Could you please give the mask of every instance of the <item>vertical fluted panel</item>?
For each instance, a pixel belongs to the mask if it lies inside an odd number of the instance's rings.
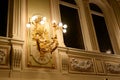
[[[22,49],[13,48],[12,59],[12,69],[15,70],[20,70],[21,69],[21,65],[22,55]]]

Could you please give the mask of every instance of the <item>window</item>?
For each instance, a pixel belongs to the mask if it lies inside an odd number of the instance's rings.
[[[99,47],[100,51],[103,52],[107,52],[110,51],[108,52],[113,54],[114,53],[113,50],[110,38],[108,32],[104,17],[102,10],[96,5],[96,4],[90,3],[90,7],[91,11],[92,15],[91,13],[93,21],[96,34]]]
[[[8,0],[0,0],[0,36],[4,36],[4,38],[7,34],[7,25],[8,11]]]
[[[76,4],[74,0],[61,0],[61,2],[59,6],[60,7],[61,21],[68,25],[67,32],[68,33],[63,34],[64,40],[65,45],[68,47],[76,48],[81,49],[85,49],[84,45],[83,38],[81,30],[80,22],[78,9]],[[67,2],[67,6],[66,4]],[[75,7],[72,7],[73,6]]]

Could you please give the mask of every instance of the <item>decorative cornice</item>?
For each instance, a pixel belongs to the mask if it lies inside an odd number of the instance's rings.
[[[74,53],[74,55],[86,55],[84,56],[88,55],[87,56],[100,57],[113,58],[118,58],[119,60],[120,56],[120,55],[114,54],[109,54],[98,52],[93,51],[89,51],[78,49],[67,47],[58,47],[58,49],[57,47],[58,51],[63,51],[67,52],[68,55],[72,54],[71,55]]]

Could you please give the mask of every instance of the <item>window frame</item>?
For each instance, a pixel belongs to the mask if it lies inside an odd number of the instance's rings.
[[[98,12],[90,9],[90,4],[89,6],[90,12],[92,23],[93,24],[94,24],[92,16],[92,14],[95,15],[99,16],[104,18],[106,26],[108,33],[109,38],[110,37],[111,46],[113,47],[113,46],[109,32],[108,28],[104,14],[103,10],[101,8],[98,4],[91,2],[89,4],[91,3],[96,5],[101,9],[103,13]],[[97,38],[97,34],[95,33],[96,37],[97,45],[99,45],[98,42]],[[101,52],[100,50],[100,46],[99,48],[99,52],[104,53],[106,52]],[[94,29],[95,32],[95,26],[95,25],[93,25]],[[113,51],[114,53],[114,50]]]
[[[77,1],[75,0],[76,3],[76,5],[75,4],[68,3],[60,0],[59,0],[59,5],[63,5],[63,6],[69,7],[77,10],[78,13],[78,16],[79,16],[79,23],[80,23],[80,26],[79,27],[81,28],[82,39],[83,39],[84,49],[81,50],[86,50],[85,41],[84,41],[83,29],[82,29],[82,24],[81,24],[81,15],[80,15],[80,9],[79,9],[79,6],[77,4],[78,4]],[[60,7],[59,7],[59,14],[60,14]],[[61,21],[61,18],[60,18],[60,21]],[[76,48],[77,50],[78,48]],[[61,17],[61,16],[60,16]],[[65,44],[65,43],[64,43]]]
[[[106,25],[106,26],[108,33],[111,43],[111,44],[114,54],[118,54],[118,53],[117,49],[120,47],[116,44],[115,40],[116,42],[117,40],[115,33],[112,32],[115,32],[114,27],[113,28],[114,23],[112,24],[113,23],[109,23],[113,21],[107,18],[110,18],[107,16],[109,16],[109,12],[108,14],[107,9],[109,9],[109,5],[105,5],[104,3],[100,4],[100,3],[93,0],[90,0],[89,3],[92,3],[97,5],[103,12],[104,13],[99,13],[90,9],[90,5],[89,8],[89,10],[92,24],[93,24],[92,15],[93,14],[103,17],[104,17],[104,18]],[[103,53],[105,52],[100,52],[99,46],[98,49],[99,53]],[[114,14],[110,14],[112,16],[114,16],[115,15]],[[98,42],[96,37],[97,44],[98,46]],[[114,21],[116,19],[113,17]],[[110,8],[111,13],[112,13],[112,11]],[[94,32],[95,36],[96,36],[96,35]],[[109,21],[108,22],[108,20],[109,20]],[[110,24],[111,24],[111,25],[110,26]],[[94,25],[93,26],[94,28]],[[95,29],[94,30],[95,32]],[[116,46],[116,47],[115,48],[115,46]]]
[[[104,11],[103,13],[103,11],[97,4],[93,3],[91,4],[94,4],[101,9],[102,13],[101,12],[95,11],[90,9],[90,13],[92,20],[93,25],[95,23],[94,22],[92,16],[92,15],[96,15],[104,18],[105,21]],[[107,29],[108,35],[110,39],[111,46],[113,51],[113,53],[110,54],[114,54],[113,45],[112,44],[109,32],[108,27],[106,21],[105,22],[106,26],[105,26]],[[99,51],[102,53],[107,53],[105,52],[101,52],[100,49],[100,45],[99,47]],[[93,26],[96,33],[95,27],[95,25],[94,25]],[[99,44],[98,39],[97,41],[98,46]],[[97,34],[95,33],[96,37],[97,39]],[[90,6],[91,2],[90,4],[89,2],[89,8]]]

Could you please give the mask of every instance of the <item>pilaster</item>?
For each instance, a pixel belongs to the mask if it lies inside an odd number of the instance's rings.
[[[13,28],[12,33],[12,37],[18,39],[22,39],[22,30],[21,26],[22,28],[21,23],[21,0],[14,0],[13,6],[14,4],[13,11],[13,26],[12,30]]]

